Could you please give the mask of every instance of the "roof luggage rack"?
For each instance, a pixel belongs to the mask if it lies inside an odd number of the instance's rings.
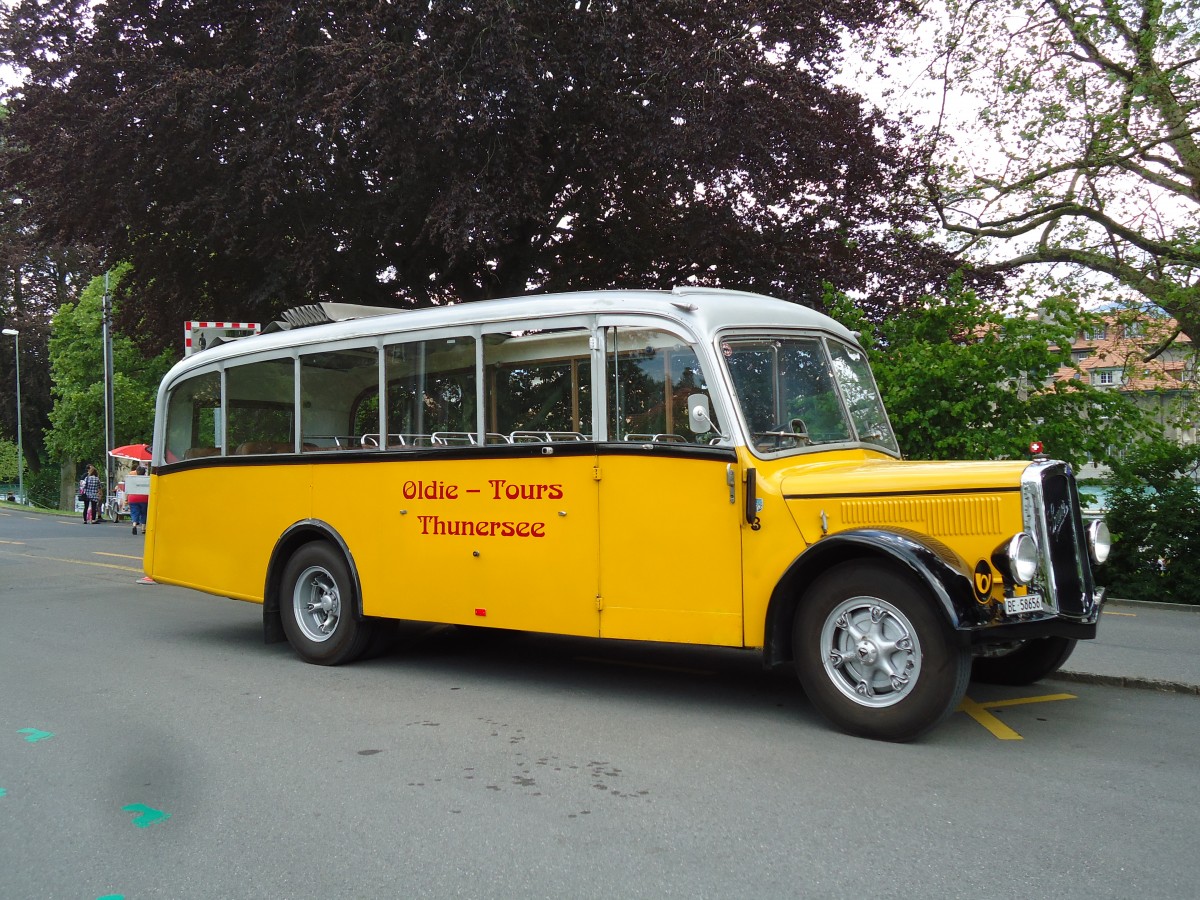
[[[393,314],[404,310],[395,308],[328,302],[323,302],[290,308],[282,313],[283,323],[289,328],[299,328],[374,316]],[[287,330],[281,327],[277,330]]]

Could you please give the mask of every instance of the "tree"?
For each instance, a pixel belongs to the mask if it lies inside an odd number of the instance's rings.
[[[1112,553],[1099,574],[1112,596],[1137,599],[1200,604],[1200,445],[1181,446],[1162,441],[1137,449],[1113,463],[1113,473],[1109,483],[1107,522],[1115,538]]]
[[[46,449],[52,458],[92,462],[104,472],[107,449],[105,445],[102,319],[103,277],[96,277],[84,289],[77,303],[65,303],[55,314],[50,349],[54,404],[50,416],[52,428],[46,437]],[[175,359],[167,350],[152,358],[145,358],[130,338],[120,334],[113,334],[113,384],[115,433],[118,444],[149,442],[153,437],[154,409],[158,384]],[[119,282],[125,270],[119,269],[112,272],[112,282]]]
[[[27,213],[29,208],[11,192],[0,188],[0,325],[20,331],[18,342],[6,337],[0,340],[0,434],[16,438],[16,379],[14,351],[19,345],[20,353],[21,401],[23,456],[27,470],[36,472],[41,463],[43,434],[49,427],[49,415],[52,405],[48,343],[51,318],[60,305],[78,294],[84,272],[92,266],[95,255],[83,247],[69,249],[41,244],[36,240]],[[8,111],[0,104],[0,129]],[[0,153],[4,141],[0,136]]]
[[[36,471],[43,461],[43,435],[49,429],[52,404],[49,343],[53,314],[82,280],[87,252],[39,250],[22,234],[13,235],[0,224],[0,322],[6,328],[16,328],[20,333],[18,342],[6,337],[0,340],[0,434],[16,437],[16,378],[14,349],[19,346],[23,456],[28,469]]]
[[[18,482],[18,456],[15,442],[0,440],[0,482]],[[28,466],[23,464],[22,469],[28,470]]]
[[[1061,368],[1073,368],[1071,353],[1073,337],[1091,321],[1069,298],[1044,298],[1037,314],[1009,309],[983,298],[954,278],[945,297],[927,297],[921,314],[890,318],[874,329],[868,355],[902,450],[912,459],[982,459],[1027,457],[1031,441],[1041,441],[1050,455],[1080,465],[1089,459],[1107,459],[1110,447],[1132,444],[1150,428],[1141,411],[1121,393],[1094,388],[1086,380],[1054,380]],[[868,327],[846,297],[835,301],[835,315],[851,327]]]
[[[962,239],[958,250],[986,272],[1060,263],[1104,277],[1168,312],[1195,343],[1200,337],[1200,0],[945,0],[948,19],[940,38],[941,56],[930,72],[942,84],[943,114],[929,142],[928,192],[946,231]],[[956,100],[969,106],[970,146],[954,143],[949,113]]]
[[[91,242],[133,266],[124,284],[123,324],[127,333],[152,333],[164,347],[186,318],[263,319],[285,306],[317,299],[396,305],[482,299],[542,290],[718,282],[818,303],[822,280],[875,297],[874,316],[929,289],[952,270],[943,252],[914,235],[916,161],[902,152],[899,129],[830,79],[846,32],[880,27],[898,0],[634,0],[426,2],[307,4],[252,0],[150,5],[132,0],[20,0],[0,22],[0,56],[26,68],[25,83],[12,91],[0,183],[22,192],[45,240]]]

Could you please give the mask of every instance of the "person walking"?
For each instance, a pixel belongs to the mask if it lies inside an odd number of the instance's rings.
[[[84,524],[98,522],[100,515],[100,503],[101,483],[94,465],[88,464],[87,472],[82,484],[82,491],[85,497],[84,512]]]
[[[147,472],[145,465],[139,464],[136,469],[136,479],[127,476],[126,480],[127,488],[126,494],[132,522],[132,534],[137,535],[140,526],[144,535],[146,525],[149,494],[142,491],[142,478]]]

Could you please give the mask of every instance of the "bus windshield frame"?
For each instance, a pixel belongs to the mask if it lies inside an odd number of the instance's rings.
[[[756,455],[767,458],[796,453],[867,445],[899,458],[900,450],[863,349],[819,333],[734,331],[721,334],[717,342],[747,445]]]

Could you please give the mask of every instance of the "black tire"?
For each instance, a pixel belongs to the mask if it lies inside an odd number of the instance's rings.
[[[306,661],[322,665],[340,665],[357,659],[370,648],[374,634],[374,622],[358,616],[356,588],[343,554],[325,542],[311,542],[300,547],[289,560],[283,571],[280,598],[280,612],[284,631],[295,652]]]
[[[793,653],[797,674],[814,707],[835,725],[849,734],[892,741],[910,741],[939,723],[957,708],[966,690],[971,668],[971,654],[961,645],[938,603],[922,586],[892,567],[877,562],[857,561],[839,565],[819,578],[802,597],[793,624]]]
[[[1007,653],[977,657],[973,662],[972,679],[983,683],[1012,686],[1022,686],[1031,684],[1057,671],[1070,656],[1076,646],[1077,640],[1060,637],[1047,637],[1021,642]]]

